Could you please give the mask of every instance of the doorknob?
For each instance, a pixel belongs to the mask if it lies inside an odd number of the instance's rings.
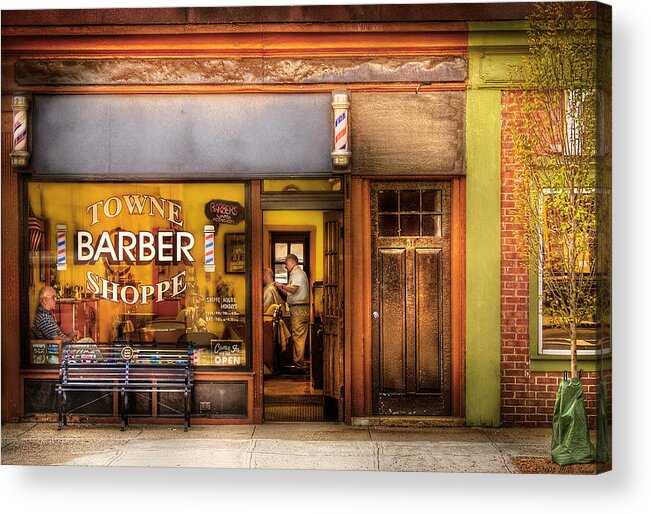
[[[373,319],[377,320],[380,317],[378,312],[376,311],[375,310],[372,314]]]

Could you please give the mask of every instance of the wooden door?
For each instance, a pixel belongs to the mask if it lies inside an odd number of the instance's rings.
[[[324,415],[325,419],[342,421],[344,412],[343,393],[344,389],[343,334],[343,286],[342,216],[342,212],[325,212],[324,217],[324,260],[323,283],[323,312],[324,334],[323,359]]]
[[[421,181],[417,182],[374,182],[371,189],[372,251],[372,349],[373,375],[373,413],[380,415],[451,415],[451,368],[450,257],[451,249],[450,182]]]

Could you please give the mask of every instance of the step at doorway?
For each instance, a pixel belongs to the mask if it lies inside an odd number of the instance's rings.
[[[264,402],[264,422],[319,422],[324,421],[323,408],[323,391],[314,389],[309,375],[281,374],[265,379]]]

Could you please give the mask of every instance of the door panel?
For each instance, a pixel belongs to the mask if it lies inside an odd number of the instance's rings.
[[[402,392],[406,389],[405,362],[407,351],[406,347],[405,300],[405,251],[400,249],[379,249],[379,270],[381,281],[386,286],[381,289],[380,314],[380,330],[382,334],[380,350],[380,357],[382,364],[380,368],[380,380],[381,388],[386,391]]]
[[[372,250],[372,292],[373,320],[372,324],[373,398],[373,413],[378,414],[423,415],[449,415],[451,406],[450,238],[450,182],[424,181],[406,182],[375,182],[371,188]]]
[[[323,295],[324,347],[323,353],[324,395],[324,415],[325,419],[342,421],[344,409],[343,398],[344,376],[343,349],[343,299],[341,294],[343,281],[342,277],[343,269],[342,261],[343,257],[341,228],[343,219],[341,212],[325,212],[324,217],[324,262]]]
[[[441,249],[415,249],[416,271],[416,365],[417,381],[416,392],[441,392],[441,370],[438,364],[441,360],[441,346],[440,342],[441,328],[441,278]]]

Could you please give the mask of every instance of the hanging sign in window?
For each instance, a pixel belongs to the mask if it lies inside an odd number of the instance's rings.
[[[131,265],[153,264],[162,265],[190,264],[195,260],[192,253],[195,243],[194,235],[190,232],[180,230],[184,225],[181,205],[168,199],[148,195],[132,194],[130,195],[112,196],[89,205],[86,210],[90,220],[90,227],[104,220],[116,217],[123,213],[133,216],[160,217],[164,222],[168,222],[175,228],[159,230],[155,232],[147,231],[132,232],[118,227],[95,234],[88,230],[78,230],[75,234],[75,264],[93,264],[101,260],[112,265],[120,264]],[[142,284],[136,285],[114,282],[91,271],[86,272],[86,288],[92,293],[103,299],[130,304],[147,304],[161,301],[166,297],[176,297],[185,291],[187,286],[185,269],[169,279],[152,284]]]
[[[205,213],[208,219],[215,225],[222,224],[228,224],[233,225],[241,223],[244,219],[245,211],[243,206],[237,202],[215,199],[205,204]]]

